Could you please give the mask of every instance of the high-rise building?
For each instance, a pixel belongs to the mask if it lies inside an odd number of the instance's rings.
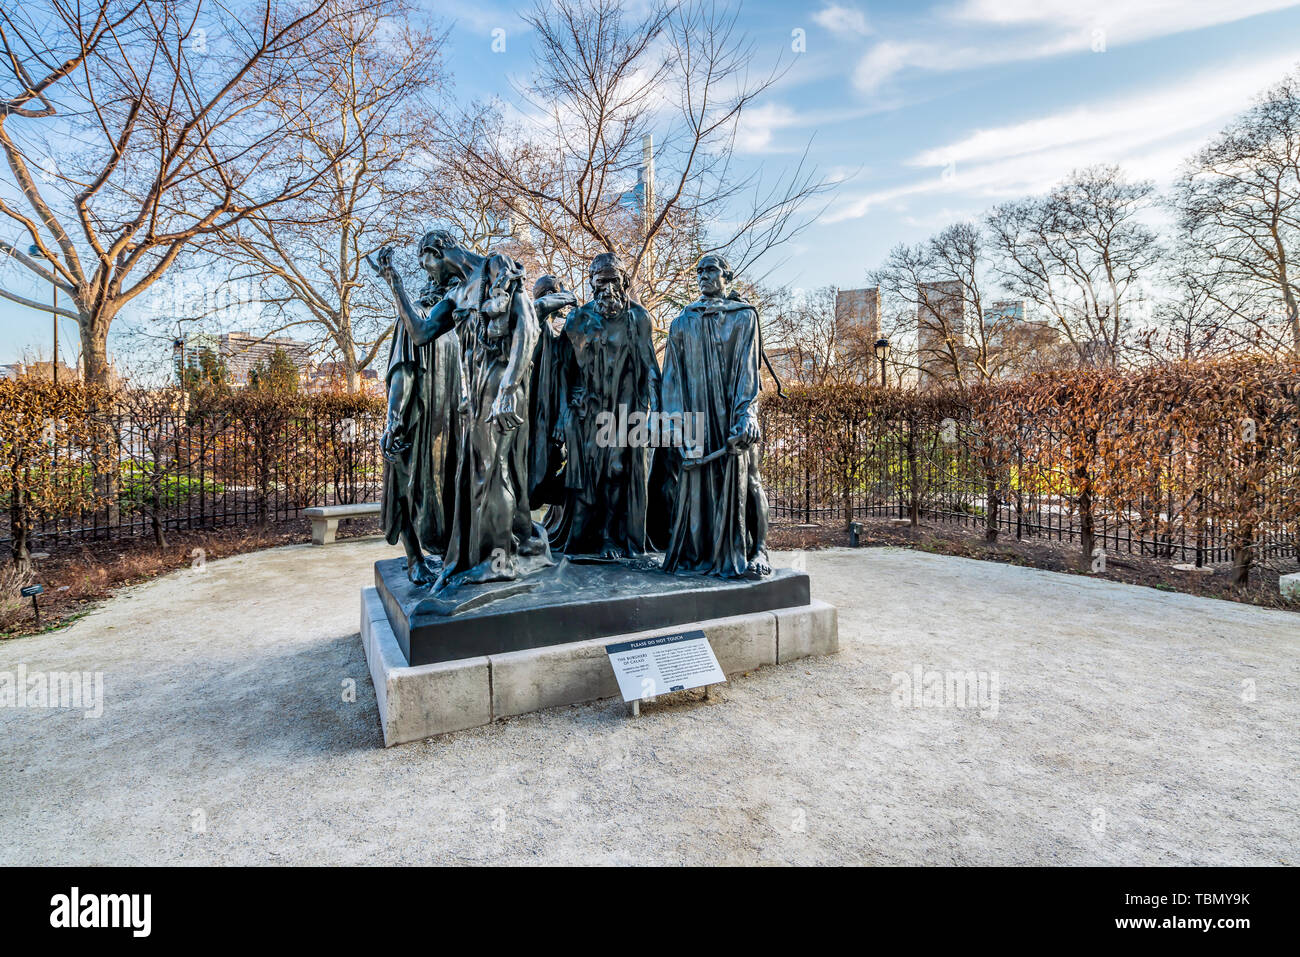
[[[917,325],[917,362],[919,370],[919,384],[921,388],[931,387],[953,378],[955,373],[954,363],[962,363],[967,352],[964,286],[959,280],[919,284],[918,290]]]
[[[874,356],[874,344],[881,334],[881,290],[877,287],[837,290],[835,305],[835,357],[837,365],[848,364],[852,369],[860,370],[859,378],[876,381],[877,368]]]
[[[1025,319],[1025,300],[1001,300],[992,302],[983,312],[984,329],[990,348],[1002,345],[1002,339],[1020,327]]]
[[[835,318],[837,339],[845,340],[853,336],[859,336],[871,339],[873,343],[879,337],[881,304],[881,290],[877,287],[857,289],[843,289],[836,291]]]

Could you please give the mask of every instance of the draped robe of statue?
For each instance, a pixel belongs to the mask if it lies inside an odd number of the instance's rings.
[[[453,519],[438,589],[458,584],[511,580],[553,564],[544,530],[532,521],[529,506],[529,397],[529,376],[533,349],[538,331],[532,303],[522,291],[523,268],[510,258],[496,254],[486,259],[463,280],[452,285],[446,299],[453,311],[455,333],[459,346],[463,413],[454,492]],[[488,418],[503,387],[513,393],[524,424],[504,431]]]
[[[676,479],[663,567],[667,571],[706,574],[729,578],[741,577],[754,559],[766,560],[767,502],[759,479],[759,444],[733,454],[727,452],[729,441],[740,434],[747,418],[757,423],[760,355],[758,315],[753,307],[736,299],[704,299],[688,305],[671,324],[665,356],[662,386],[662,408],[664,416],[701,414],[699,433],[702,457],[724,449],[720,457],[690,468],[675,448]]]
[[[651,410],[658,411],[660,373],[654,352],[649,315],[643,307],[631,301],[615,316],[602,315],[594,300],[570,312],[563,333],[560,385],[565,398],[562,422],[565,436],[564,509],[563,523],[553,532],[552,545],[568,554],[604,554],[606,558],[643,554],[646,550],[646,517],[651,454],[646,427],[635,439],[635,427]]]
[[[534,300],[535,313],[538,319],[539,334],[533,353],[533,363],[530,377],[529,504],[534,509],[563,504],[564,492],[562,443],[555,438],[556,428],[559,424],[565,399],[560,386],[561,367],[565,354],[563,334],[555,330],[549,320],[550,315],[563,311],[566,307],[556,304],[562,297],[551,295]]]
[[[410,447],[397,461],[385,461],[381,521],[388,544],[397,545],[404,533],[413,532],[422,548],[440,555],[446,548],[452,517],[451,489],[455,480],[459,434],[459,360],[455,338],[447,336],[418,347],[400,318],[395,326],[385,384],[397,405],[396,412]],[[446,288],[428,284],[421,303],[428,308],[441,298]],[[398,383],[398,377],[408,377],[409,383]],[[409,515],[409,531],[403,524]]]

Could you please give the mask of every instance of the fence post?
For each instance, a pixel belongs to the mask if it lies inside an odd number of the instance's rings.
[[[906,451],[909,475],[909,516],[911,526],[916,528],[919,524],[919,476],[915,436],[916,416],[914,412],[905,418],[907,431],[906,444]]]

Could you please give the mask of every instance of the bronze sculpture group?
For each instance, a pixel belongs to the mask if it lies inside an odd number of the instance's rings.
[[[591,300],[583,304],[550,275],[525,290],[522,265],[505,255],[475,255],[442,230],[422,236],[418,252],[428,280],[418,302],[411,301],[386,247],[374,268],[392,289],[398,315],[387,376],[390,409],[381,447],[386,461],[383,519],[389,542],[404,544],[410,581],[440,591],[451,586],[520,579],[554,563],[553,552],[584,560],[613,562],[663,551],[662,568],[668,573],[755,579],[771,574],[766,552],[767,506],[759,474],[758,396],[761,349],[757,311],[731,291],[732,272],[723,256],[706,255],[696,267],[700,296],[672,321],[660,372],[649,314],[633,297],[629,274],[613,253],[598,255],[590,267]],[[548,506],[546,525],[533,521],[531,510]]]

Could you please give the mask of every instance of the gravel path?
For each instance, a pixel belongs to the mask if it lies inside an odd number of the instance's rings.
[[[807,554],[815,596],[839,606],[842,653],[736,676],[711,699],[655,704],[631,721],[616,701],[561,708],[385,751],[357,630],[359,588],[371,581],[371,564],[395,551],[374,539],[321,548],[289,547],[233,558],[131,589],[62,633],[0,643],[0,671],[103,671],[106,704],[100,718],[69,710],[0,707],[0,864],[460,863],[1300,864],[1300,615],[1003,565],[894,549],[834,550]],[[899,707],[901,678],[921,670],[983,672],[997,680],[997,707]]]

